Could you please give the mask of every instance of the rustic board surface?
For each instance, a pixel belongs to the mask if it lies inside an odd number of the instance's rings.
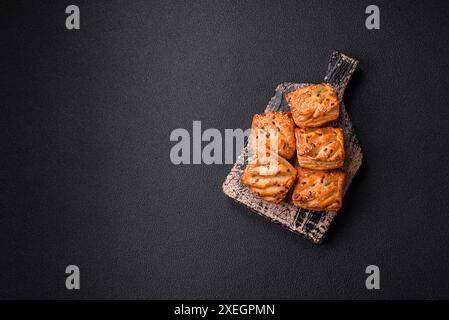
[[[291,231],[298,233],[315,243],[321,243],[326,235],[337,212],[318,212],[298,208],[291,203],[291,192],[281,204],[273,204],[265,201],[252,193],[241,183],[240,178],[247,164],[248,158],[248,149],[246,145],[223,184],[223,192],[232,199],[246,206],[256,213],[282,225]],[[341,101],[340,118],[328,125],[343,128],[345,144],[345,161],[343,169],[346,175],[345,193],[362,164],[363,156],[360,144],[354,132],[352,124],[342,100],[346,87],[357,66],[358,61],[343,54],[335,51],[331,56],[324,81],[334,86]],[[280,83],[275,90],[275,94],[268,103],[265,112],[278,111],[290,111],[284,96],[287,93],[307,84],[303,83]]]

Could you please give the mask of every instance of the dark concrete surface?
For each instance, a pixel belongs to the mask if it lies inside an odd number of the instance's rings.
[[[81,30],[65,30],[65,3],[60,1],[5,1],[0,4],[0,281],[0,298],[110,298],[327,299],[449,298],[449,208],[448,175],[449,93],[447,81],[449,62],[449,6],[447,1],[380,1],[381,30],[368,31],[365,27],[367,1],[75,1],[81,11]],[[347,195],[343,208],[324,244],[319,247],[237,205],[224,196],[220,186],[232,165],[173,165],[170,161],[170,132],[177,127],[191,130],[193,120],[201,120],[203,128],[248,128],[253,114],[263,110],[278,82],[321,82],[332,50],[341,51],[360,60],[360,67],[346,92],[345,103],[363,147],[366,161]],[[365,289],[365,268],[372,263],[381,269],[381,291]],[[65,289],[65,266],[77,264],[81,271],[81,290]]]

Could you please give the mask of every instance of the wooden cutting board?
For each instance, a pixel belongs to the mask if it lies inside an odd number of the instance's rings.
[[[295,207],[291,202],[291,192],[281,204],[273,204],[265,201],[252,193],[241,183],[240,178],[247,164],[248,158],[248,149],[246,145],[227,177],[223,185],[223,190],[225,194],[235,201],[244,205],[254,212],[281,224],[289,230],[299,234],[317,244],[321,243],[326,235],[337,212],[311,211]],[[345,89],[349,82],[352,75],[357,67],[358,61],[339,52],[335,51],[330,58],[326,75],[324,81],[334,86],[341,101],[340,118],[328,125],[343,128],[345,147],[345,161],[343,169],[346,175],[345,193],[362,164],[363,156],[360,144],[354,132],[352,124],[342,100]],[[308,83],[280,83],[275,90],[275,94],[268,103],[265,112],[280,111],[290,111],[284,95]],[[351,199],[344,199],[345,202]]]

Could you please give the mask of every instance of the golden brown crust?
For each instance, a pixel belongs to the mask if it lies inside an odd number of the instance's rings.
[[[260,146],[265,146],[266,149],[276,151],[277,148],[277,153],[284,158],[289,159],[293,157],[295,153],[295,142],[294,129],[295,127],[291,112],[268,112],[261,114],[255,114],[252,121],[251,140],[251,144],[254,154],[258,154],[261,148]]]
[[[297,183],[293,191],[292,200],[295,206],[306,209],[320,211],[336,211],[341,208],[345,177],[344,172],[338,170],[322,171],[318,171],[302,168],[298,168],[297,173],[298,176]]]
[[[343,132],[341,128],[326,127],[324,128],[296,128],[295,131],[298,162],[301,167],[317,170],[327,170],[339,168],[343,166],[345,155],[344,147]]]
[[[302,127],[318,127],[326,123],[338,118],[339,114],[340,104],[335,89],[329,84],[323,84],[303,86],[292,92],[288,93],[285,97],[292,113],[293,119],[297,126]]]
[[[265,200],[274,203],[279,203],[284,199],[295,180],[296,176],[296,169],[285,159],[271,152],[270,151],[269,156],[253,158],[248,164],[241,177],[241,182],[249,188],[253,192]]]

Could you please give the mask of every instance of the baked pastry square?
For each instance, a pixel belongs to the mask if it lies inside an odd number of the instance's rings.
[[[340,168],[343,166],[345,155],[343,135],[343,132],[341,128],[326,127],[322,128],[295,128],[296,144],[296,148],[299,166],[305,168],[317,170],[326,170]]]
[[[262,154],[267,149],[272,151],[287,159],[291,159],[295,153],[295,141],[294,130],[295,126],[291,112],[268,112],[261,114],[255,114],[252,121],[251,136],[251,145],[253,154],[259,154],[262,150]]]
[[[298,127],[318,127],[333,120],[337,119],[339,115],[340,103],[335,90],[330,84],[322,83],[324,84],[313,85],[309,85],[301,87],[296,90],[286,94],[285,98],[291,110],[294,121]]]
[[[292,195],[292,200],[295,206],[306,209],[318,211],[336,211],[341,208],[345,178],[344,172],[339,170],[323,171],[319,171],[302,168],[298,168],[297,171],[298,179]]]
[[[241,182],[248,187],[249,190],[268,202],[279,203],[284,199],[291,187],[292,187],[296,177],[296,170],[288,161],[272,152],[268,152],[268,156],[256,157],[252,158],[248,163],[241,177]]]

